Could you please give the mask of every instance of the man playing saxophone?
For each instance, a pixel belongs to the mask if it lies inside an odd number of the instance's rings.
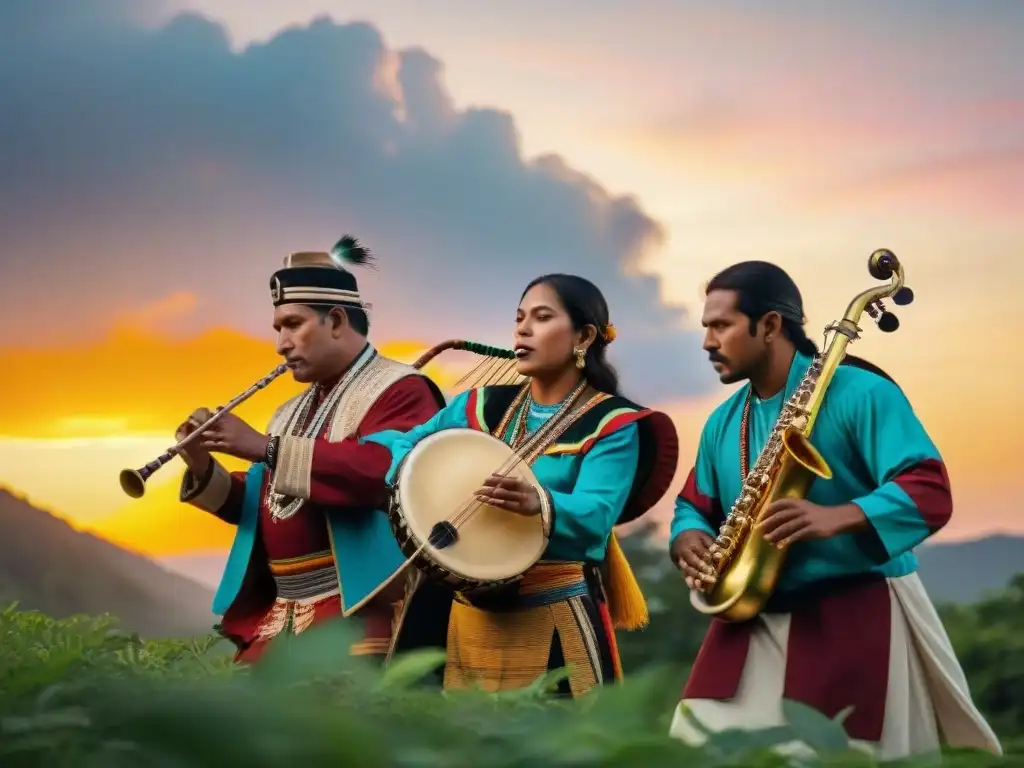
[[[940,742],[1001,752],[999,741],[972,702],[966,681],[938,616],[919,579],[914,548],[946,524],[953,508],[943,460],[901,390],[880,368],[848,355],[832,377],[811,441],[833,472],[831,479],[815,479],[806,497],[772,502],[751,533],[788,552],[776,588],[759,614],[749,621],[713,621],[693,667],[671,727],[672,735],[695,744],[703,740],[690,715],[712,730],[771,727],[784,724],[783,699],[797,700],[833,717],[852,705],[844,724],[851,740],[869,745],[883,760],[938,750]],[[747,382],[714,411],[703,429],[694,465],[677,500],[671,531],[670,555],[692,589],[708,582],[708,552],[729,507],[818,350],[805,333],[802,297],[786,272],[766,262],[743,262],[723,270],[708,284],[702,321],[706,331],[704,346],[723,384]]]
[[[213,606],[214,613],[223,616],[220,631],[237,645],[236,661],[254,662],[273,638],[283,633],[296,634],[327,618],[356,616],[363,620],[364,638],[352,647],[352,653],[383,659],[391,641],[396,599],[401,598],[404,560],[382,511],[390,453],[380,445],[359,443],[360,436],[386,429],[406,430],[429,419],[445,402],[438,388],[416,369],[380,355],[367,340],[369,322],[354,275],[345,267],[368,262],[369,253],[347,235],[328,253],[295,253],[270,279],[278,353],[283,356],[295,379],[311,387],[278,408],[264,434],[229,412],[180,453],[188,468],[181,484],[181,499],[238,528]],[[228,473],[210,454],[214,451],[253,462],[248,472]],[[209,410],[199,409],[178,430],[179,441],[210,417]]]

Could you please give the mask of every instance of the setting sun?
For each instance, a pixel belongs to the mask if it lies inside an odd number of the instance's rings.
[[[129,549],[156,556],[222,548],[230,544],[232,529],[214,518],[177,502],[182,465],[177,458],[153,475],[142,500],[128,500],[117,483],[120,470],[144,465],[172,445],[174,428],[196,407],[214,408],[230,400],[279,364],[270,340],[258,340],[230,330],[216,329],[189,339],[171,339],[121,321],[104,341],[91,345],[35,351],[0,349],[0,367],[13,371],[15,362],[38,371],[38,377],[9,380],[9,395],[0,405],[0,483],[26,495],[32,503]],[[238,406],[234,413],[262,430],[278,406],[304,388],[286,375]],[[423,370],[443,389],[450,389],[474,360],[470,354],[452,352],[429,363]],[[408,339],[380,343],[380,353],[411,364],[430,347]],[[67,397],[64,371],[75,371],[76,397]],[[179,297],[161,304],[163,313],[189,304]],[[244,463],[227,457],[224,464],[232,469],[244,469]],[[163,315],[155,311],[136,314],[150,318]],[[61,482],[54,482],[54,472],[60,472]]]

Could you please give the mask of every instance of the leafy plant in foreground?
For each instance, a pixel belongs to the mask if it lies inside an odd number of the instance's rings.
[[[275,644],[255,669],[232,665],[227,647],[211,638],[149,642],[121,632],[107,619],[76,618],[62,621],[10,609],[0,614],[0,676],[4,693],[0,709],[0,766],[162,767],[245,765],[254,768],[292,764],[415,767],[638,766],[765,766],[790,764],[793,759],[804,765],[871,765],[867,756],[849,749],[842,725],[800,705],[787,703],[788,726],[764,731],[712,734],[703,749],[693,749],[666,736],[671,712],[664,704],[678,692],[679,679],[654,667],[582,701],[552,701],[543,694],[561,673],[554,673],[528,689],[500,695],[472,692],[447,695],[420,685],[423,676],[443,662],[439,653],[423,652],[401,658],[383,672],[347,654],[350,629],[342,623],[312,629],[303,636]],[[807,743],[817,753],[789,759],[769,749],[791,741]],[[996,764],[983,755],[951,755],[954,765],[975,766]]]

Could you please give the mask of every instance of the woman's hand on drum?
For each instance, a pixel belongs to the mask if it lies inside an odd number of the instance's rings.
[[[481,488],[475,493],[478,499],[493,506],[521,515],[536,515],[541,513],[541,502],[538,490],[531,484],[518,478],[493,475],[486,480]]]

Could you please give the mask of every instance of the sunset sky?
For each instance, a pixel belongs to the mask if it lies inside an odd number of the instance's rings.
[[[947,459],[957,502],[946,538],[1024,530],[1015,481],[1024,425],[1018,392],[1024,233],[1024,4],[1013,2],[715,2],[576,0],[487,4],[458,0],[404,0],[253,2],[238,0],[16,0],[0,5],[0,141],[1,321],[0,482],[74,522],[158,558],[221,551],[231,531],[174,501],[181,465],[167,466],[142,502],[127,500],[116,485],[120,468],[145,463],[169,445],[174,426],[195,407],[222,404],[275,366],[267,278],[289,251],[328,248],[342,232],[353,232],[377,253],[381,268],[361,280],[375,308],[373,340],[404,357],[452,335],[508,344],[518,294],[529,279],[552,268],[586,275],[606,291],[620,336],[611,350],[630,397],[671,410],[683,439],[682,480],[706,415],[725,396],[699,347],[700,286],[718,270],[741,259],[763,258],[787,268],[801,285],[814,338],[870,280],[864,267],[871,250],[888,246],[902,258],[918,301],[899,311],[901,330],[886,336],[869,323],[853,351],[880,364],[900,381]],[[297,385],[280,380],[238,411],[259,425]]]

